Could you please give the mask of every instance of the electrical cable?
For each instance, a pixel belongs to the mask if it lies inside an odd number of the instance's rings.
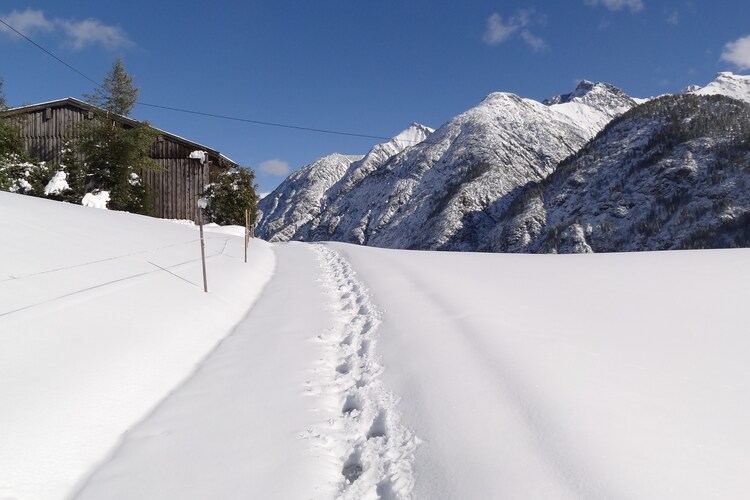
[[[266,126],[290,129],[303,131],[345,136],[383,140],[390,140],[389,137],[373,135],[339,131],[277,123],[230,116],[218,114],[154,104],[137,101],[135,104],[148,107],[202,116]],[[4,19],[0,18],[0,22],[8,28],[51,57],[99,88],[106,90],[101,85],[91,78],[33,40],[6,22]]]

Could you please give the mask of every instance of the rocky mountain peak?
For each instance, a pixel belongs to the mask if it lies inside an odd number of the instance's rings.
[[[616,110],[617,115],[635,105],[635,101],[619,88],[611,84],[603,82],[593,82],[586,80],[582,80],[571,93],[555,96],[544,100],[543,104],[550,106],[569,103],[582,103],[609,114]]]
[[[729,72],[719,72],[713,81],[703,87],[693,86],[689,87],[683,92],[698,95],[722,95],[741,100],[746,102],[750,102],[750,75],[739,75]]]

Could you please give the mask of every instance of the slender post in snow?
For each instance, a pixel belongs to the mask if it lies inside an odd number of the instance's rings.
[[[198,199],[199,215],[200,246],[201,250],[202,269],[204,289],[204,293],[208,293],[207,282],[206,264],[205,257],[204,233],[203,228],[203,210],[207,205],[207,201],[203,198]]]
[[[245,237],[244,258],[244,262],[247,263],[247,254],[249,242],[249,209],[246,209],[245,214]]]

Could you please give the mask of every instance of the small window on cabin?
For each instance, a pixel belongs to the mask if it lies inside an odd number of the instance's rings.
[[[44,113],[43,118],[45,121],[50,120],[52,117],[52,108],[49,107],[44,109]]]
[[[88,110],[86,114],[86,119],[89,120],[93,120],[94,116],[94,114],[93,110]]]

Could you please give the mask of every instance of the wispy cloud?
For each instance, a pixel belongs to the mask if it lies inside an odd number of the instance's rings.
[[[629,9],[633,12],[638,12],[644,8],[644,4],[642,0],[584,0],[585,4],[592,6],[602,5],[603,6],[611,11],[617,11],[625,9]]]
[[[279,159],[273,159],[262,162],[259,166],[259,170],[264,173],[276,176],[282,177],[288,175],[290,170],[290,167],[288,163]]]
[[[535,25],[545,26],[547,21],[547,17],[538,15],[532,10],[521,10],[515,15],[504,20],[502,16],[498,13],[493,13],[487,20],[487,25],[483,37],[483,41],[487,44],[493,46],[501,44],[518,34],[527,45],[535,51],[540,51],[547,48],[546,42],[540,37],[531,32],[531,27]]]
[[[541,38],[536,35],[525,29],[521,31],[521,37],[525,43],[535,51],[540,51],[546,49],[547,45],[545,41]]]
[[[40,32],[52,31],[54,28],[54,23],[47,19],[43,11],[28,9],[24,11],[13,11],[6,15],[0,15],[3,20],[21,32],[28,35]],[[0,24],[0,32],[10,34],[17,36],[14,32],[5,26]]]
[[[750,69],[750,34],[737,40],[726,44],[721,55],[721,60],[735,65],[739,70],[744,70]]]
[[[61,21],[61,25],[70,43],[74,49],[79,50],[90,45],[100,45],[109,49],[132,46],[133,44],[128,38],[125,32],[119,27],[106,25],[95,19],[89,19],[81,21]]]
[[[489,45],[497,45],[505,41],[519,29],[518,23],[514,22],[512,18],[506,22],[503,21],[501,16],[497,13],[493,13],[487,20],[487,27],[483,37],[483,40]]]
[[[680,14],[677,10],[667,14],[667,22],[670,24],[675,26],[679,25],[680,21]]]
[[[16,10],[4,15],[0,14],[0,18],[25,35],[32,36],[42,33],[56,33],[62,35],[65,44],[75,50],[80,50],[89,46],[101,46],[108,49],[114,49],[122,47],[128,47],[134,45],[125,32],[119,27],[107,25],[96,19],[77,20],[58,18],[49,19],[42,10],[27,9],[23,11]],[[18,36],[4,25],[0,25],[0,33],[12,36]]]

